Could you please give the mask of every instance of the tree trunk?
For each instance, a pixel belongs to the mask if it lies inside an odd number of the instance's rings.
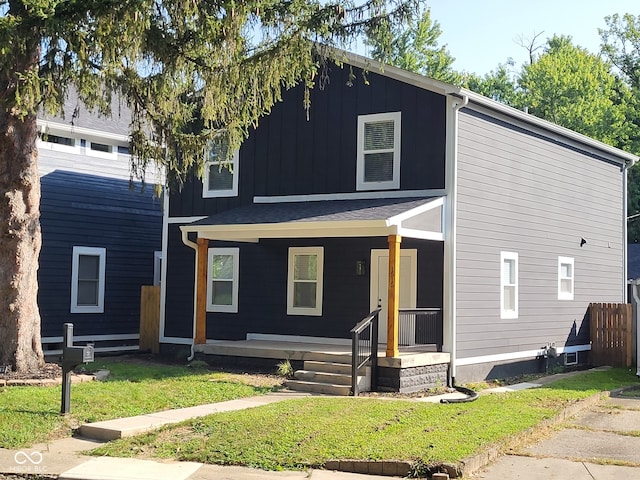
[[[38,65],[39,47],[36,39],[31,48],[27,48],[17,57],[14,71],[0,73],[0,365],[10,365],[14,371],[27,372],[39,370],[45,362],[41,344],[40,317],[37,301],[38,285],[37,281],[38,261],[41,244],[40,211],[40,181],[38,172],[37,131],[36,114],[33,108],[25,118],[19,115],[14,102],[16,87],[19,82],[16,72],[25,72]]]
[[[37,166],[38,153],[36,144],[37,130],[35,114],[20,120],[4,112],[0,112],[0,365],[11,365],[14,370],[24,372],[38,370],[44,363],[40,332],[40,317],[37,302],[38,286],[37,282],[38,260],[41,244],[41,232],[39,219],[40,183]]]

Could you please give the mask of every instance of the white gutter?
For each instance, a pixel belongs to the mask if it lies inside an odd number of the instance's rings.
[[[193,307],[193,330],[192,328],[193,337],[191,343],[191,351],[189,357],[187,357],[187,361],[193,360],[195,354],[194,349],[195,341],[197,306],[197,284],[198,280],[197,271],[197,260],[198,252],[197,243],[193,242],[188,239],[188,232],[182,229],[181,233],[181,237],[183,244],[193,249],[195,253],[195,265],[196,265],[194,278]]]
[[[457,174],[458,152],[458,125],[459,117],[458,112],[469,103],[469,97],[465,94],[462,98],[454,97],[448,97],[453,112],[448,122],[447,135],[447,147],[449,151],[447,158],[447,177],[446,220],[446,229],[444,229],[445,241],[445,286],[444,313],[443,318],[448,319],[450,327],[449,332],[450,364],[451,386],[455,384],[456,369],[457,365],[456,359],[457,347],[457,312],[456,308],[457,296],[457,246],[456,242],[457,230]]]
[[[640,319],[640,299],[638,293],[638,286],[640,283],[640,279],[635,279],[631,281],[633,301],[633,307],[634,317],[635,322],[634,322],[632,320],[632,326],[635,323],[636,333],[636,362],[637,368],[636,375],[640,378],[640,328],[638,328],[640,325],[639,321]]]
[[[628,295],[627,284],[628,268],[627,264],[628,260],[628,221],[627,217],[628,213],[627,201],[628,201],[627,185],[628,175],[628,168],[630,168],[636,163],[637,158],[626,163],[623,167],[623,222],[623,237],[622,241],[623,249],[623,303],[628,303]]]

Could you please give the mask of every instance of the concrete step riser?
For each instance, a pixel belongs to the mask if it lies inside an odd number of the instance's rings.
[[[350,396],[351,387],[348,385],[337,385],[295,380],[285,382],[287,386],[292,390],[299,391],[332,395],[343,396]]]
[[[306,370],[300,370],[295,372],[294,378],[298,380],[311,381],[321,383],[344,385],[351,385],[351,375],[338,374],[314,371]]]
[[[349,363],[321,362],[319,361],[304,361],[304,370],[328,373],[346,375],[351,375],[351,364]],[[364,375],[367,367],[361,367],[358,373]]]

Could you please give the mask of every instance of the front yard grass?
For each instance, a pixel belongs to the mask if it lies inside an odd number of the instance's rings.
[[[242,411],[222,413],[198,419],[138,437],[112,442],[94,451],[98,455],[156,457],[216,464],[245,465],[270,470],[322,467],[326,461],[338,459],[369,460],[414,460],[427,465],[459,461],[511,436],[524,431],[557,414],[564,408],[595,393],[637,383],[634,373],[624,369],[585,372],[540,388],[511,393],[483,395],[471,403],[442,405],[404,400],[386,400],[371,398],[330,398],[312,397],[300,400],[293,400]]]
[[[57,437],[69,436],[82,423],[105,420],[222,401],[261,394],[273,390],[273,385],[252,385],[248,377],[180,366],[110,360],[101,360],[91,365],[92,369],[107,369],[111,373],[107,381],[73,384],[71,391],[71,414],[64,417],[60,415],[61,387],[20,387],[14,386],[0,388],[0,448],[19,448]]]

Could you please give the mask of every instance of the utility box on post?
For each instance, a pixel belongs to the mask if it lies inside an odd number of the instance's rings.
[[[73,323],[65,323],[63,327],[63,350],[61,362],[62,366],[62,387],[61,414],[68,414],[70,410],[71,376],[72,370],[79,365],[94,361],[94,349],[92,345],[82,346],[73,346]]]

